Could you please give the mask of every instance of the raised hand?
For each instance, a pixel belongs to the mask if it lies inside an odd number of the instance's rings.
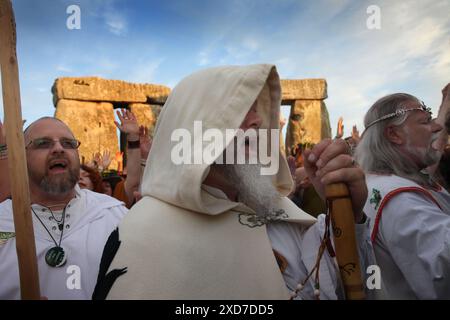
[[[343,117],[340,117],[338,120],[338,122],[336,138],[342,138],[344,133]]]
[[[445,101],[450,101],[450,83],[448,83],[442,90],[442,94],[443,98],[442,99],[442,103],[443,105]]]
[[[149,153],[151,149],[152,144],[152,140],[149,135],[149,132],[148,127],[140,126],[139,129],[140,147],[141,155],[141,159],[147,159]]]
[[[0,119],[0,145],[2,145],[6,144],[6,139],[5,132],[3,128],[3,125]]]
[[[91,156],[91,160],[89,162],[85,163],[85,165],[96,170],[100,169],[99,168],[99,158],[98,160],[99,153],[97,152],[98,153],[93,153]]]
[[[109,166],[110,165],[112,160],[111,158],[111,154],[109,150],[104,150],[103,153],[100,158],[100,163],[104,170],[107,170]]]
[[[139,139],[139,126],[136,118],[132,112],[126,109],[121,109],[116,112],[120,122],[114,121],[115,124],[118,129],[122,132],[128,135],[128,140],[131,141],[135,141]]]
[[[440,132],[439,137],[433,143],[433,148],[438,150],[443,151],[447,144],[448,136],[448,130],[450,126],[450,117],[449,119],[450,111],[450,82],[442,90],[442,102],[438,112],[437,118],[434,120],[445,129]]]
[[[357,145],[359,143],[360,139],[359,131],[358,130],[356,125],[354,125],[352,129],[352,133],[351,136]]]
[[[116,151],[115,159],[117,163],[117,170],[120,174],[123,170],[123,152],[118,151],[117,153]]]
[[[291,175],[293,178],[294,180],[295,176],[296,164],[296,160],[294,156],[288,156],[287,161]]]
[[[100,152],[96,152],[93,156],[93,162],[94,160],[96,164],[99,165],[101,164],[101,156]]]

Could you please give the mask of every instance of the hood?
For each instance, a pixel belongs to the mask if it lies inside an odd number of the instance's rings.
[[[205,214],[216,215],[238,207],[238,203],[212,195],[202,188],[202,183],[207,176],[212,161],[199,164],[175,164],[171,159],[172,148],[179,142],[170,140],[175,129],[186,129],[191,135],[190,144],[192,153],[201,153],[205,145],[202,138],[201,134],[195,134],[194,121],[202,121],[203,131],[212,128],[220,130],[225,135],[225,129],[238,129],[255,100],[258,99],[257,111],[263,120],[261,128],[270,129],[279,129],[279,114],[281,99],[281,89],[279,76],[275,66],[266,64],[244,66],[228,66],[206,69],[195,73],[185,78],[173,89],[160,113],[155,129],[152,148],[147,161],[142,183],[142,195],[153,197],[176,206]],[[274,184],[283,196],[287,195],[294,186],[287,163],[278,149],[279,170],[272,178]],[[224,149],[232,141],[233,137],[225,139]]]

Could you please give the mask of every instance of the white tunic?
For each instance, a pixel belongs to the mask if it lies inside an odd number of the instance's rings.
[[[317,222],[308,227],[302,224],[285,221],[271,222],[266,225],[267,234],[273,249],[286,259],[287,267],[282,273],[286,286],[290,292],[294,292],[298,284],[304,281],[315,265],[320,245],[324,234],[326,223],[324,214],[320,214],[317,218]],[[322,258],[320,266],[320,299],[327,300],[344,299],[344,295],[339,278],[339,271],[335,259],[330,256],[327,249]],[[355,232],[362,275],[365,281],[367,275],[365,271],[369,265],[375,264],[375,261],[370,237],[369,218],[365,223],[355,225]],[[314,292],[314,277],[312,276],[297,297],[297,299],[315,299]],[[206,186],[202,186],[220,198],[226,198],[226,196],[222,191]],[[371,299],[377,296],[375,292],[369,291],[364,284],[366,291],[366,298]],[[330,230],[332,239],[332,227]]]
[[[64,266],[57,268],[48,266],[45,261],[46,252],[56,244],[32,211],[36,246],[40,283],[41,295],[53,299],[91,299],[97,279],[102,252],[105,244],[110,234],[117,226],[127,210],[122,203],[108,196],[86,190],[81,190],[76,186],[76,197],[70,201],[66,209],[64,229],[61,244],[67,255],[67,261]],[[20,299],[20,288],[18,267],[12,210],[12,200],[6,200],[0,204],[0,232],[5,240],[0,240],[0,299]],[[48,209],[39,205],[35,205],[31,207],[58,243],[61,233]],[[59,221],[62,216],[55,216]]]
[[[364,210],[371,218],[372,240],[377,261],[381,269],[385,298],[392,299],[450,299],[450,194],[443,189],[437,190],[425,189],[412,181],[396,176],[384,176],[368,174],[366,180],[368,185],[369,197]],[[378,191],[380,195],[377,200],[374,195]]]
[[[284,271],[283,275],[286,285],[291,292],[294,291],[298,284],[305,280],[308,274],[313,268],[315,264],[319,248],[325,229],[325,215],[322,214],[318,216],[318,222],[307,229],[298,224],[287,222],[272,222],[267,225],[267,232],[272,245],[273,249],[281,254],[288,262],[287,267]],[[340,283],[337,265],[326,249],[322,258],[320,266],[320,299],[344,299],[344,295]],[[369,225],[367,220],[366,223],[355,225],[355,229],[362,275],[365,282],[367,267],[375,263],[373,252],[369,236]],[[298,299],[314,299],[314,276],[312,276],[298,296]],[[370,292],[363,283],[366,290],[366,298],[370,299],[374,297],[374,293]]]
[[[290,292],[295,291],[297,285],[304,281],[315,265],[320,245],[325,232],[326,218],[325,214],[320,214],[317,218],[317,222],[310,226],[302,224],[286,221],[269,222],[266,226],[267,233],[273,250],[280,254],[287,261],[287,267],[282,273],[286,286]],[[322,256],[319,273],[320,291],[320,299],[325,300],[333,300],[345,298],[341,285],[337,263],[329,254],[327,249]],[[369,265],[375,264],[374,254],[370,238],[369,218],[364,224],[355,224],[355,232],[362,276],[364,282],[366,278],[365,271]],[[305,300],[315,299],[314,292],[314,275],[308,281],[303,289],[296,298]],[[213,193],[220,198],[226,198],[226,196],[222,191],[206,186],[202,187]],[[363,283],[366,290],[366,299],[372,299],[376,297],[376,293],[369,291]],[[332,240],[332,227],[330,230]]]

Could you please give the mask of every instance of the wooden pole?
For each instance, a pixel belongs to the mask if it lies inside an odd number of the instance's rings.
[[[364,286],[363,285],[362,276],[356,242],[354,217],[350,195],[347,186],[343,183],[337,183],[326,186],[325,191],[327,200],[329,200],[331,207],[331,221],[333,230],[335,250],[336,256],[345,293],[347,300],[360,300],[365,298]]]
[[[21,293],[22,299],[40,299],[40,292],[34,233],[32,219],[30,212],[30,196],[22,124],[18,64],[16,52],[16,32],[14,15],[11,0],[0,0],[0,54],[3,100],[5,119],[6,138],[8,147],[8,155],[9,173],[14,216],[14,220],[16,239],[16,247],[18,259]]]

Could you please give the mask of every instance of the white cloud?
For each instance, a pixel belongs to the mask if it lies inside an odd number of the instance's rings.
[[[156,72],[162,63],[166,59],[162,58],[157,59],[153,59],[149,61],[138,61],[133,69],[131,69],[129,73],[123,80],[139,83],[150,83],[153,81]]]
[[[243,39],[242,44],[242,48],[243,48],[252,52],[258,50],[260,47],[259,43],[255,38],[247,37]]]
[[[282,78],[325,78],[328,83],[329,98],[325,101],[328,107],[333,133],[339,116],[343,116],[345,123],[345,134],[350,135],[352,124],[357,124],[361,132],[365,112],[375,100],[384,95],[400,91],[412,93],[422,98],[437,110],[440,90],[448,81],[448,70],[450,70],[450,19],[448,15],[450,4],[447,0],[440,1],[430,0],[418,2],[406,1],[376,1],[381,9],[381,30],[368,30],[366,26],[367,8],[372,3],[354,2],[347,0],[308,2],[298,8],[298,13],[292,13],[282,27],[268,33],[246,24],[245,15],[239,15],[228,24],[214,25],[214,37],[198,52],[198,65],[227,64],[239,64],[265,62],[275,63]],[[263,23],[256,23],[261,27]]]
[[[102,57],[93,63],[93,65],[97,65],[100,70],[102,70],[102,72],[110,73],[116,70],[119,66],[117,62],[106,56],[104,56]]]
[[[127,26],[128,24],[126,19],[124,15],[111,7],[107,9],[106,9],[103,16],[104,18],[109,31],[114,34],[118,36],[121,36],[127,33]]]
[[[344,116],[345,135],[350,135],[352,124],[357,124],[361,132],[364,114],[375,100],[386,94],[401,91],[412,93],[424,99],[436,112],[440,99],[440,90],[449,81],[450,59],[450,19],[448,15],[450,3],[443,1],[438,3],[430,0],[421,2],[379,1],[382,17],[382,30],[368,30],[365,25],[366,13],[364,5],[360,5],[356,8],[348,2],[340,3],[339,8],[330,7],[330,3],[318,2],[299,14],[287,28],[284,37],[275,42],[268,36],[260,46],[265,49],[269,44],[277,49],[265,53],[264,57],[277,63],[282,78],[297,78],[322,77],[328,81],[329,97],[326,101],[330,115],[331,126],[334,134],[338,116]],[[345,21],[342,16],[336,21],[338,14],[345,14]],[[289,42],[289,38],[300,40]],[[329,30],[324,26],[334,26]],[[281,55],[279,47],[284,47]],[[311,20],[311,16],[320,23]]]
[[[217,39],[206,46],[197,54],[197,64],[200,66],[206,66],[212,64],[235,64],[252,63],[255,54],[258,55],[258,51],[260,48],[260,43],[255,37],[247,36],[243,38],[231,38],[224,34],[221,38],[221,42]]]
[[[73,72],[73,69],[65,65],[61,65],[63,64],[59,65],[56,68],[57,71],[62,72],[69,73]]]
[[[193,68],[222,64],[272,63],[276,64],[282,78],[300,79],[309,78],[325,78],[328,83],[329,98],[325,101],[328,107],[333,133],[339,116],[344,116],[346,135],[350,133],[352,124],[362,124],[364,113],[376,99],[388,93],[403,91],[417,95],[437,111],[442,87],[449,81],[450,59],[450,4],[449,0],[393,1],[384,0],[370,1],[330,0],[307,1],[283,0],[274,5],[269,1],[236,1],[230,2],[206,2],[201,9],[189,2],[171,2],[171,6],[181,7],[176,11],[182,19],[195,18],[194,30],[197,26],[200,33],[185,35],[203,41],[192,61],[184,61]],[[133,48],[142,38],[129,42],[130,17],[122,4],[112,0],[91,0],[82,5],[82,10],[97,16],[105,28],[115,35],[122,36],[115,41],[124,41],[130,50],[123,57],[109,53],[109,49],[99,43],[62,58],[51,67],[60,72],[90,74],[136,82],[152,82],[162,73],[172,87],[178,82],[180,57],[183,58],[183,43],[180,44],[180,54],[169,54],[164,58],[160,58],[149,49]],[[370,30],[366,29],[367,7],[371,4],[377,4],[381,9],[381,30]],[[32,88],[43,86],[29,70],[21,76],[29,81],[34,81]],[[35,108],[35,99],[24,99],[24,106]],[[271,19],[267,21],[263,8],[269,8]],[[51,104],[51,98],[42,98],[42,103]],[[278,11],[278,7],[293,9],[288,12]],[[97,38],[95,33],[89,33],[94,42]],[[183,72],[193,71],[186,67]],[[156,57],[151,58],[149,52]]]
[[[203,50],[198,53],[197,64],[200,66],[205,66],[211,63],[211,61],[209,55],[209,50],[205,49],[207,50]]]
[[[46,87],[40,87],[36,88],[36,91],[40,93],[46,93],[50,92],[50,89]]]

